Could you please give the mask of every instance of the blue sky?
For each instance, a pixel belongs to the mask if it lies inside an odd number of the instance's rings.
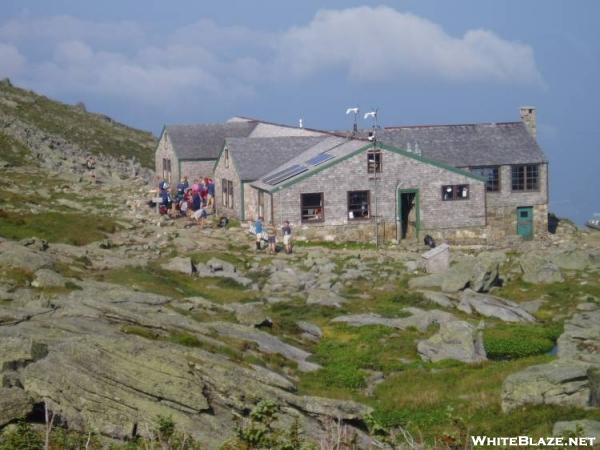
[[[200,2],[189,0],[158,1],[4,0],[0,14],[0,77],[8,76],[17,84],[70,103],[83,101],[90,110],[103,112],[129,124],[159,133],[163,123],[218,122],[234,115],[254,116],[277,122],[296,123],[300,117],[308,127],[335,129],[351,127],[345,108],[358,105],[364,110],[379,107],[381,125],[492,122],[517,120],[519,105],[535,105],[538,113],[538,139],[550,161],[550,209],[581,223],[594,212],[600,212],[600,128],[597,124],[600,71],[600,1],[443,0],[286,2],[281,0]]]

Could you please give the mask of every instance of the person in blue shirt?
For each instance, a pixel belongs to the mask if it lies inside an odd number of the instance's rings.
[[[215,186],[214,180],[210,179],[208,179],[207,190],[208,188],[208,193],[207,197],[208,203],[208,207],[214,209]]]
[[[263,236],[263,228],[262,217],[258,217],[255,222],[256,243],[256,250],[260,250],[260,243]]]

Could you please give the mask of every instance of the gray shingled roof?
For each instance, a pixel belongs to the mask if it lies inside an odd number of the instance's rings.
[[[212,160],[216,160],[223,147],[226,138],[231,137],[246,137],[253,131],[256,126],[257,122],[233,122],[221,124],[172,125],[164,126],[169,137],[175,153],[179,159],[197,160],[199,159]]]
[[[302,153],[327,138],[325,135],[321,137],[278,137],[256,138],[227,138],[226,143],[230,156],[234,162],[241,180],[256,180]]]
[[[404,150],[410,147],[414,151],[416,144],[424,157],[458,167],[494,165],[532,163],[540,163],[548,161],[537,142],[528,132],[526,126],[521,122],[512,122],[508,123],[425,126],[392,127],[377,130],[376,135],[378,141]]]
[[[368,145],[368,142],[361,140],[349,140],[345,138],[333,136],[324,138],[311,138],[314,139],[321,139],[321,141],[312,146],[302,153],[282,164],[277,167],[273,167],[271,171],[264,174],[260,180],[256,181],[251,185],[267,191],[274,191],[279,189],[287,183],[282,183],[274,186],[262,181],[268,176],[293,166],[297,164],[306,165],[308,170],[302,173],[303,177],[329,164],[333,163],[359,149]],[[331,154],[334,158],[327,163],[319,166],[315,166],[305,163],[311,158],[323,152]]]

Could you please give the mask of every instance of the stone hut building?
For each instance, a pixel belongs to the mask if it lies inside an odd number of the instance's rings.
[[[293,136],[318,136],[324,133],[315,130],[278,124],[241,117],[234,117],[224,123],[210,124],[176,125],[166,125],[163,129],[155,153],[155,174],[173,185],[185,175],[191,180],[198,178],[212,177],[216,161],[228,137],[270,137]]]
[[[322,141],[328,138],[325,136],[289,137],[226,138],[223,149],[215,165],[214,174],[216,200],[220,214],[236,217],[244,221],[247,217],[253,219],[264,214],[264,199],[262,193],[251,188],[250,183],[257,180],[267,173]]]
[[[458,233],[467,233],[476,236],[484,236],[486,227],[486,196],[484,179],[466,170],[428,159],[416,153],[382,144],[354,138],[339,138],[330,140],[328,149],[321,145],[312,148],[275,169],[250,186],[264,198],[265,219],[278,224],[288,219],[298,233],[312,239],[371,240],[377,232],[380,239],[414,239],[427,233],[452,238]]]
[[[519,235],[527,239],[544,235],[547,230],[548,196],[548,161],[535,139],[535,109],[530,107],[521,108],[521,122],[392,127],[375,130],[375,140],[369,141],[363,133],[348,136],[332,135],[279,165],[272,164],[261,166],[272,169],[267,173],[254,172],[252,176],[242,175],[244,162],[237,156],[233,174],[224,174],[223,179],[232,178],[234,194],[239,192],[240,208],[227,208],[217,193],[217,205],[220,212],[253,221],[258,214],[277,224],[288,219],[299,233],[310,238],[361,240],[373,239],[376,232],[381,239],[411,239],[428,234],[439,240],[481,242]],[[243,155],[246,139],[235,140],[237,155]],[[245,155],[253,160],[252,152],[261,153],[257,146]],[[288,158],[293,152],[282,154],[281,160]],[[284,140],[277,143],[282,148],[286,145]]]

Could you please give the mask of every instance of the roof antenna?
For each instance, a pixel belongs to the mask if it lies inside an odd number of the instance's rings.
[[[378,108],[377,108],[373,110],[364,114],[364,118],[365,120],[369,118],[370,116],[373,120],[372,125],[372,130],[369,134],[368,138],[371,142],[375,140],[375,128],[379,128],[378,123]]]
[[[299,120],[299,128],[303,128],[303,120],[301,117]]]
[[[357,118],[359,111],[359,107],[355,107],[351,108],[347,108],[346,113],[346,115],[353,113],[354,117],[353,130],[353,135],[357,134],[358,130],[357,123]]]

